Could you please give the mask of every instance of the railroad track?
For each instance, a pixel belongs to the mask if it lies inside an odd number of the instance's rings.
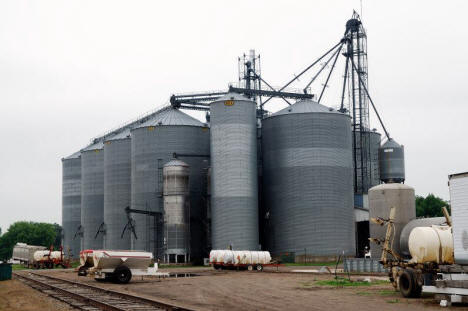
[[[166,310],[189,311],[188,309],[140,297],[122,293],[89,285],[35,273],[30,272],[26,273],[14,273],[14,276],[19,280],[35,289],[64,302],[79,310],[94,311],[100,310],[119,311],[134,311]]]

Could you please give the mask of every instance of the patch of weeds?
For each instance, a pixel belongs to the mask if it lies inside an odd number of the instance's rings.
[[[357,292],[356,294],[360,296],[369,296],[373,294],[370,292]]]
[[[353,287],[358,286],[370,286],[371,284],[370,282],[360,281],[350,281],[349,279],[339,278],[338,279],[330,280],[317,281],[315,285],[326,286],[331,286],[340,287],[349,286]]]
[[[385,296],[391,296],[395,294],[396,292],[393,290],[382,290],[378,292],[380,294],[378,295]]]
[[[386,300],[387,303],[399,303],[399,299],[392,299],[390,300]]]

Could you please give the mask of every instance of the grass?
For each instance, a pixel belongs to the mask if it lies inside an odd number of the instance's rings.
[[[393,299],[389,300],[386,300],[387,303],[398,303],[399,301],[399,299]]]
[[[378,292],[380,294],[378,295],[385,296],[391,296],[396,294],[396,291],[394,290],[382,290]]]
[[[321,286],[325,286],[344,287],[350,287],[367,286],[371,286],[376,285],[385,284],[389,283],[389,281],[383,280],[377,280],[372,282],[360,281],[350,281],[349,279],[341,278],[337,278],[339,279],[327,280],[318,281],[314,284]]]
[[[15,271],[28,269],[28,268],[20,264],[13,264],[12,266],[12,270]]]
[[[284,263],[285,266],[335,266],[336,264],[336,262],[314,262],[310,263]]]

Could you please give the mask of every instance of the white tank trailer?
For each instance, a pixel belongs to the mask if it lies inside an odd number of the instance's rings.
[[[65,257],[65,253],[61,250],[57,251],[50,250],[43,246],[28,245],[25,243],[17,243],[13,249],[13,254],[12,259],[20,261],[20,263],[28,267],[31,267],[36,269],[43,268],[51,269],[55,266],[69,267],[69,259]]]
[[[454,302],[468,302],[468,250],[468,236],[467,232],[468,224],[468,173],[449,175],[450,198],[452,218],[444,208],[445,218],[416,219],[405,222],[404,218],[411,214],[396,203],[406,201],[394,200],[394,193],[390,195],[393,199],[385,198],[389,201],[393,201],[394,214],[392,217],[390,211],[380,219],[381,227],[385,232],[382,240],[387,251],[381,253],[381,261],[385,267],[390,269],[390,279],[395,287],[399,287],[400,291],[404,297],[419,297],[421,292],[434,293],[444,306]],[[370,208],[376,215],[376,211],[385,214],[384,210],[379,210],[383,203],[374,197],[370,202]],[[380,235],[381,231],[371,231],[371,235],[376,232]],[[387,184],[382,186],[392,186],[401,184]],[[397,214],[403,212],[403,216]],[[405,226],[400,230],[402,224]]]
[[[164,256],[165,262],[178,263],[190,261],[190,221],[189,178],[190,171],[188,163],[175,159],[164,165],[163,170],[164,219],[164,238],[165,254]]]
[[[271,254],[267,251],[244,251],[222,250],[212,250],[210,253],[209,261],[212,266],[216,269],[246,269],[250,270],[262,271],[264,266],[275,265],[275,264],[271,262]]]
[[[120,251],[106,250],[85,250],[80,252],[80,265],[78,269],[78,276],[85,276],[89,275],[94,277],[96,281],[112,281],[118,283],[124,284],[129,282],[133,276],[145,276],[168,275],[164,273],[157,273],[158,267],[156,262],[153,267],[149,267],[153,260],[153,254],[150,252],[124,250]]]

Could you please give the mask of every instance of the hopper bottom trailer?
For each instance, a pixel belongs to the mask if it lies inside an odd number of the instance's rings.
[[[149,252],[124,250],[123,251],[107,250],[85,250],[80,252],[80,265],[78,268],[78,276],[93,276],[96,281],[111,281],[124,284],[129,282],[133,276],[167,276],[167,273],[161,273],[157,272],[158,268],[157,263],[154,263],[153,267],[149,267],[153,260],[153,254]]]
[[[271,261],[271,254],[267,251],[244,251],[222,250],[213,250],[210,252],[209,261],[211,266],[216,269],[246,269],[250,271],[254,270],[259,271],[263,271],[264,266],[278,266],[278,264]]]

